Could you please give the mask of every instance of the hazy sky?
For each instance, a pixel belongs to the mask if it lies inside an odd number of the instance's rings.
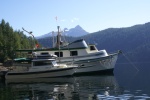
[[[7,22],[16,30],[22,30],[22,27],[29,31],[33,31],[34,36],[39,36],[47,33],[52,31],[56,31],[57,29],[57,25],[59,25],[62,29],[67,28],[69,29],[79,25],[85,30],[90,33],[109,28],[111,28],[128,27],[137,24],[143,24],[147,22],[150,22],[150,0],[0,0],[0,20],[3,19]],[[57,16],[57,22],[55,18],[55,17]]]

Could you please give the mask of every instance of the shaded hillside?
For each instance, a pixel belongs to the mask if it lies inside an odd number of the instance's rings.
[[[85,39],[88,43],[96,43],[99,50],[100,49],[105,49],[109,52],[108,53],[114,52],[118,50],[122,50],[125,55],[132,61],[135,62],[139,61],[143,62],[147,62],[150,61],[150,23],[146,23],[146,24],[131,26],[133,27],[121,28],[111,28],[101,31],[100,31],[90,34],[80,37],[76,38],[70,37],[67,39],[66,40],[72,41],[81,38]],[[48,44],[50,45],[50,37],[48,41],[46,38],[42,40],[39,40],[40,43],[44,45]],[[118,60],[124,61],[124,57],[120,56],[120,59]]]

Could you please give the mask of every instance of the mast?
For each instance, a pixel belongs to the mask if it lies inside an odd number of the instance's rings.
[[[32,31],[30,31],[30,32],[26,30],[22,27],[23,31],[24,31],[31,35],[33,39],[32,47],[33,45],[32,49],[33,48],[34,51],[35,47],[35,43],[36,45],[35,40],[36,40],[33,34],[32,35]]]
[[[53,41],[53,46],[54,48],[55,44],[54,41],[55,43],[54,36],[54,31],[52,31]]]
[[[57,43],[59,50],[60,48],[60,34],[59,30],[60,26],[57,26],[58,32],[57,39]]]
[[[58,56],[59,59],[59,63],[60,61],[60,35],[61,37],[59,30],[60,26],[57,26],[58,32],[57,39],[57,43],[59,51],[59,58]]]

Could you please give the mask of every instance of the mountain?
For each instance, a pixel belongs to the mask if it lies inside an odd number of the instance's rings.
[[[65,32],[62,34],[68,35],[66,36],[78,37],[89,34],[89,33],[84,30],[81,26],[78,25],[74,28],[72,28],[68,30],[68,28],[64,28]],[[50,32],[48,33],[38,37],[35,38],[39,39],[42,38],[51,37],[52,36],[52,32]]]
[[[70,30],[65,32],[65,34],[67,34],[69,36],[78,37],[83,36],[88,34],[90,33],[86,32],[83,28],[82,30],[82,26],[81,28],[78,24],[75,28],[71,28]]]
[[[110,28],[100,31],[99,31],[89,34],[79,37],[74,37],[70,38],[69,36],[66,40],[71,39],[68,41],[74,41],[74,40],[82,38],[86,40],[88,44],[89,43],[93,43],[92,44],[96,43],[98,45],[96,45],[99,50],[104,49],[105,49],[109,52],[107,53],[115,52],[118,50],[122,50],[123,52],[119,59],[121,61],[140,62],[149,62],[150,60],[150,22],[147,23],[138,25],[130,26],[132,27],[116,28]],[[38,41],[44,46],[51,47],[51,45],[50,43],[52,39],[51,40],[46,38],[44,39],[39,39]]]
[[[48,37],[51,37],[52,35],[52,33],[50,32],[41,36],[35,37],[36,39],[40,39]]]

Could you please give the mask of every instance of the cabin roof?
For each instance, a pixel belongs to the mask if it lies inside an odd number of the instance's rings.
[[[93,45],[95,44],[88,44],[88,46],[86,42],[82,44],[81,42],[85,40],[84,39],[80,39],[78,40],[77,40],[68,44],[67,46],[60,47],[60,49],[58,48],[53,48],[39,49],[27,49],[15,50],[15,52],[30,52],[43,51],[54,51],[65,50],[69,50],[67,49],[72,50],[81,49],[85,49],[89,46]],[[79,43],[79,45],[77,44],[75,43]],[[81,44],[80,45],[80,43],[81,43]]]
[[[34,62],[39,61],[54,61],[56,59],[33,59],[32,61]]]
[[[15,52],[29,52],[42,51],[59,51],[59,49],[57,48],[50,48],[46,49],[34,49],[36,50],[29,49],[25,49],[15,50]],[[69,50],[83,49],[85,49],[85,47],[82,47],[78,48],[69,48]],[[68,48],[60,48],[60,50],[68,50]]]

